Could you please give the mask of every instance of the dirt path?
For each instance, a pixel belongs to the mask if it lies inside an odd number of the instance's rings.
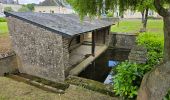
[[[92,91],[79,87],[75,86],[71,86],[67,89],[65,94],[63,94],[59,95],[59,94],[46,91],[40,89],[21,82],[18,82],[8,78],[4,77],[0,77],[0,100],[118,100],[115,98],[111,98],[113,97],[108,96],[98,93]]]

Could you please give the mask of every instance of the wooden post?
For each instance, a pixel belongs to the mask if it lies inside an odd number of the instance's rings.
[[[104,28],[103,35],[104,33],[103,39],[103,43],[106,44],[106,38],[107,34],[106,36],[107,32],[107,27],[105,30]]]
[[[92,34],[92,56],[95,56],[95,35],[96,31],[93,31]]]

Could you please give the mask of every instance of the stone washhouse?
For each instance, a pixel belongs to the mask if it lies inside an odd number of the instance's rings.
[[[15,12],[5,12],[8,22],[9,30],[13,48],[17,56],[18,69],[20,73],[23,73],[35,76],[56,82],[63,82],[68,75],[73,74],[74,76],[74,71],[77,66],[77,68],[81,67],[85,68],[89,64],[98,56],[107,49],[110,39],[110,28],[114,23],[114,21],[109,21],[96,19],[92,20],[86,16],[82,22],[77,15],[71,14],[51,14],[37,13],[27,12],[23,13]]]

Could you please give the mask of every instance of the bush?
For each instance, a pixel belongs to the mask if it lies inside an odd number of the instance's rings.
[[[9,12],[13,12],[14,10],[10,7],[6,7],[5,6],[4,11]]]
[[[30,12],[30,9],[25,6],[23,6],[17,11],[20,12]]]
[[[150,33],[142,33],[140,34],[139,35],[137,39],[137,44],[140,45],[144,46],[147,50],[148,54],[147,52],[147,60],[148,58],[147,64],[151,66],[153,66],[159,63],[163,57],[164,40],[164,39],[162,34]]]
[[[107,13],[107,17],[113,17],[114,16],[114,12],[112,11],[108,11]]]
[[[160,63],[161,59],[162,59],[163,55],[164,40],[163,35],[159,34],[151,33],[140,33],[137,39],[137,44],[146,47],[147,51],[147,58],[148,60],[146,64],[140,64],[132,63],[127,61],[123,62],[117,66],[116,70],[115,68],[116,74],[113,79],[114,85],[114,90],[117,96],[118,95],[119,95],[125,98],[125,99],[134,98],[137,96],[137,90],[139,89],[142,79],[144,75],[145,74],[153,68],[156,64]],[[169,95],[165,96],[168,97]]]
[[[0,17],[0,22],[6,22],[7,21],[6,18],[2,17]]]
[[[143,76],[145,72],[145,67],[142,65],[138,65],[140,64],[133,63],[126,61],[118,65],[116,69],[115,68],[116,74],[113,78],[114,88],[114,92],[117,94],[115,95],[120,95],[120,96],[125,98],[123,99],[131,98],[135,98],[137,94],[137,91],[139,87]]]

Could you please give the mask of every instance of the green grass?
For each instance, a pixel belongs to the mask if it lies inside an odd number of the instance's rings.
[[[8,34],[8,29],[7,22],[0,22],[0,36],[7,36]]]
[[[114,32],[130,33],[138,33],[142,27],[142,25],[141,20],[124,20],[120,22],[118,26],[118,24],[114,26],[112,26],[111,31]],[[152,32],[163,33],[163,21],[161,20],[148,20],[147,31],[148,32]]]

